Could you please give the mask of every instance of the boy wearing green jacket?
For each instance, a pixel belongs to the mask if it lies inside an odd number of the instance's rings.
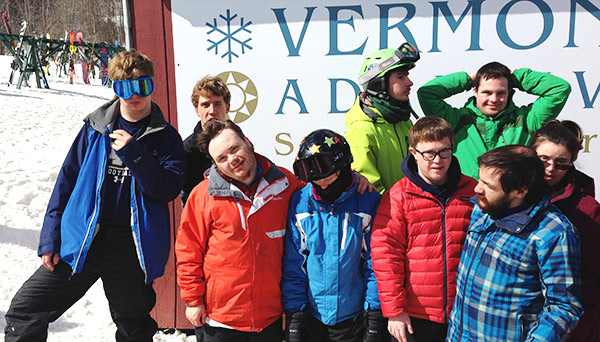
[[[358,95],[354,105],[346,115],[345,120],[347,128],[345,137],[350,146],[354,161],[351,166],[356,171],[365,176],[377,189],[381,193],[388,189],[404,176],[400,167],[402,161],[409,152],[408,132],[412,126],[410,115],[414,112],[409,103],[410,88],[413,84],[409,77],[409,70],[414,68],[416,62],[419,58],[419,53],[410,43],[404,43],[397,49],[384,49],[376,51],[367,56],[362,63],[359,73],[359,81],[364,91]]]
[[[547,122],[556,118],[566,103],[571,90],[569,83],[563,79],[548,73],[534,71],[528,68],[515,69],[512,73],[504,64],[492,62],[483,66],[475,73],[458,72],[435,78],[419,88],[417,94],[423,113],[427,116],[436,116],[447,120],[453,127],[455,134],[454,146],[455,154],[459,161],[463,174],[478,179],[478,169],[477,158],[484,153],[497,147],[515,144],[526,145],[532,133],[541,127]],[[456,108],[443,101],[448,97],[472,89],[474,94],[462,108]],[[539,97],[532,103],[522,106],[515,105],[512,99],[514,88]]]

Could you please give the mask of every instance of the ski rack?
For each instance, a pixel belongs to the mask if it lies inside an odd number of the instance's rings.
[[[21,88],[22,82],[27,80],[32,73],[36,76],[37,87],[42,89],[42,82],[45,89],[49,89],[43,68],[47,62],[54,54],[63,50],[69,50],[70,42],[61,40],[44,38],[46,37],[37,38],[29,36],[23,36],[12,34],[0,34],[0,40],[6,47],[14,58],[13,62],[19,67],[20,75],[17,84],[17,89]],[[93,62],[94,65],[100,69],[108,68],[106,59],[100,58],[101,51],[107,51],[110,58],[125,50],[125,48],[103,43],[94,44],[85,42],[74,42],[75,47],[83,47],[82,57],[86,60]],[[21,36],[26,47],[22,51],[26,52],[20,55],[13,47],[13,42],[19,41]]]

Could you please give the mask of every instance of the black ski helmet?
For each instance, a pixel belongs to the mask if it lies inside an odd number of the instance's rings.
[[[300,145],[298,154],[293,166],[294,172],[297,178],[302,181],[309,182],[327,177],[339,170],[343,167],[351,164],[353,160],[349,145],[343,136],[335,132],[328,129],[319,129],[306,136]]]

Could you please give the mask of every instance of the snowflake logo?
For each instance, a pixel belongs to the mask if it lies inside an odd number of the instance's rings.
[[[209,51],[213,49],[217,55],[219,47],[222,43],[227,42],[227,51],[221,55],[221,58],[228,57],[229,63],[232,63],[232,57],[239,58],[239,55],[233,51],[233,46],[236,42],[241,48],[241,54],[245,54],[245,49],[253,49],[248,43],[251,39],[251,37],[243,41],[237,38],[237,35],[244,31],[248,33],[252,32],[247,28],[252,24],[251,20],[244,24],[244,18],[240,17],[240,25],[237,29],[233,30],[232,25],[233,20],[238,17],[237,13],[231,16],[229,8],[224,16],[219,14],[219,17],[226,23],[226,30],[219,28],[217,24],[217,18],[213,18],[213,22],[212,24],[208,22],[206,24],[210,29],[207,34],[217,33],[223,36],[220,40],[214,40],[208,39],[208,42],[211,44],[207,50]]]

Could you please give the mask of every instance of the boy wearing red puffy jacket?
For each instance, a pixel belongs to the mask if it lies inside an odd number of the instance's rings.
[[[449,317],[456,291],[456,275],[466,234],[470,221],[473,204],[470,199],[474,194],[475,180],[462,174],[458,161],[453,155],[453,130],[449,123],[438,117],[423,117],[409,131],[410,154],[403,160],[401,167],[405,177],[392,186],[383,196],[374,221],[372,236],[372,261],[377,281],[383,315],[388,318],[388,330],[399,342],[445,341]]]

